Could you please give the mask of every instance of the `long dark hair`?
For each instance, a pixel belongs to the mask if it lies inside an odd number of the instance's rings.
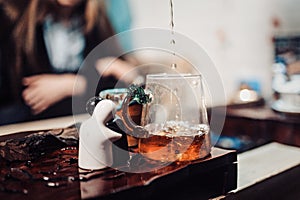
[[[37,26],[43,23],[45,19],[49,14],[53,14],[59,18],[60,13],[58,4],[56,0],[29,0],[28,4],[25,10],[16,24],[13,33],[15,44],[15,52],[16,56],[14,67],[14,72],[15,80],[20,83],[12,83],[15,85],[21,85],[21,80],[23,71],[22,66],[25,58],[32,70],[38,73],[41,67],[38,61],[39,52],[37,52],[36,43],[36,30]],[[82,0],[82,2],[77,6],[76,15],[82,19],[83,23],[83,32],[86,36],[95,29],[101,29],[101,35],[102,39],[105,39],[113,34],[112,29],[108,21],[106,16],[105,9],[104,0]],[[16,94],[18,94],[21,88],[16,88]]]
[[[14,33],[16,44],[17,50],[24,52],[26,57],[28,58],[28,62],[34,65],[36,52],[35,51],[35,37],[36,37],[35,33],[37,25],[43,22],[48,14],[52,12],[59,14],[57,10],[57,4],[56,0],[30,0],[30,2],[27,7],[27,8],[16,26]],[[81,18],[82,17],[84,21],[84,33],[87,34],[96,26],[103,27],[103,32],[108,27],[107,22],[105,15],[104,5],[104,1],[98,0],[88,0],[84,1],[83,0],[84,8]]]

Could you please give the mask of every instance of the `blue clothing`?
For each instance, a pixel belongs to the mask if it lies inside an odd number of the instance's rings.
[[[110,0],[106,2],[107,13],[108,17],[112,25],[115,32],[115,33],[119,33],[121,32],[130,30],[131,26],[131,21],[132,21],[130,8],[128,2],[128,0]],[[132,40],[131,38],[131,34],[127,33],[129,34],[126,34],[126,37],[121,37],[119,41],[123,49],[131,49],[132,45],[131,44]]]

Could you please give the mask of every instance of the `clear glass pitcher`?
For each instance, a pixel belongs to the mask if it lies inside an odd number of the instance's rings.
[[[179,74],[155,74],[147,76],[145,90],[151,94],[151,101],[143,106],[141,125],[147,132],[147,137],[143,137],[139,139],[139,152],[146,157],[154,160],[158,160],[164,162],[171,162],[176,160],[181,161],[186,161],[195,160],[207,156],[210,152],[210,148],[209,126],[205,101],[202,79],[201,75]]]
[[[162,162],[185,161],[190,161],[205,157],[210,154],[211,147],[209,131],[210,131],[208,120],[202,79],[201,75],[181,74],[149,74],[146,78],[145,88],[132,86],[127,89],[127,94],[122,103],[121,109],[116,110],[114,114],[114,120],[120,129],[130,136],[138,139],[138,153],[149,159]],[[141,124],[136,124],[132,119],[130,113],[130,105],[137,104],[142,105],[141,120]]]

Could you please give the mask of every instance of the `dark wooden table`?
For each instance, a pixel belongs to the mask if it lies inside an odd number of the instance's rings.
[[[269,105],[253,105],[249,106],[227,106],[225,122],[222,132],[221,136],[225,136],[238,138],[242,141],[249,141],[249,146],[241,150],[243,151],[254,148],[259,146],[273,141],[281,143],[300,147],[300,114],[294,114],[282,113],[272,110]]]
[[[225,150],[218,148],[213,148],[211,155],[204,159],[183,163],[179,163],[175,162],[169,165],[154,169],[152,165],[148,165],[142,158],[136,159],[132,159],[129,166],[122,166],[95,171],[83,171],[78,169],[78,149],[76,145],[74,146],[60,146],[55,150],[51,149],[46,153],[36,154],[32,152],[32,148],[27,149],[33,156],[29,157],[20,161],[11,161],[9,162],[0,156],[0,199],[94,199],[193,199],[206,199],[226,194],[237,187],[237,155],[236,151]],[[19,140],[35,132],[28,132],[9,135],[0,137],[0,143],[15,139],[19,142],[24,142],[23,140]],[[50,135],[46,137],[47,141],[43,144],[50,147],[52,142],[56,143],[51,134],[62,134],[60,130],[50,131],[39,131],[40,135]],[[128,168],[147,169],[146,172],[140,173],[128,172]],[[30,145],[33,139],[28,139],[29,143]],[[6,147],[8,143],[4,144],[2,147]],[[0,149],[2,153],[7,152]],[[67,128],[61,131],[68,131]]]

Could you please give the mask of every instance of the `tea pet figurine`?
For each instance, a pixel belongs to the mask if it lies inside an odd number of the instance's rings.
[[[115,110],[116,106],[112,101],[108,100],[102,100],[97,104],[91,117],[87,120],[83,122],[80,128],[79,135],[79,149],[78,164],[80,168],[85,169],[94,170],[101,169],[112,166],[113,162],[113,157],[112,148],[113,142],[119,140],[122,136],[121,134],[110,129],[105,126],[106,121],[108,120],[111,115],[112,118],[112,112]]]

